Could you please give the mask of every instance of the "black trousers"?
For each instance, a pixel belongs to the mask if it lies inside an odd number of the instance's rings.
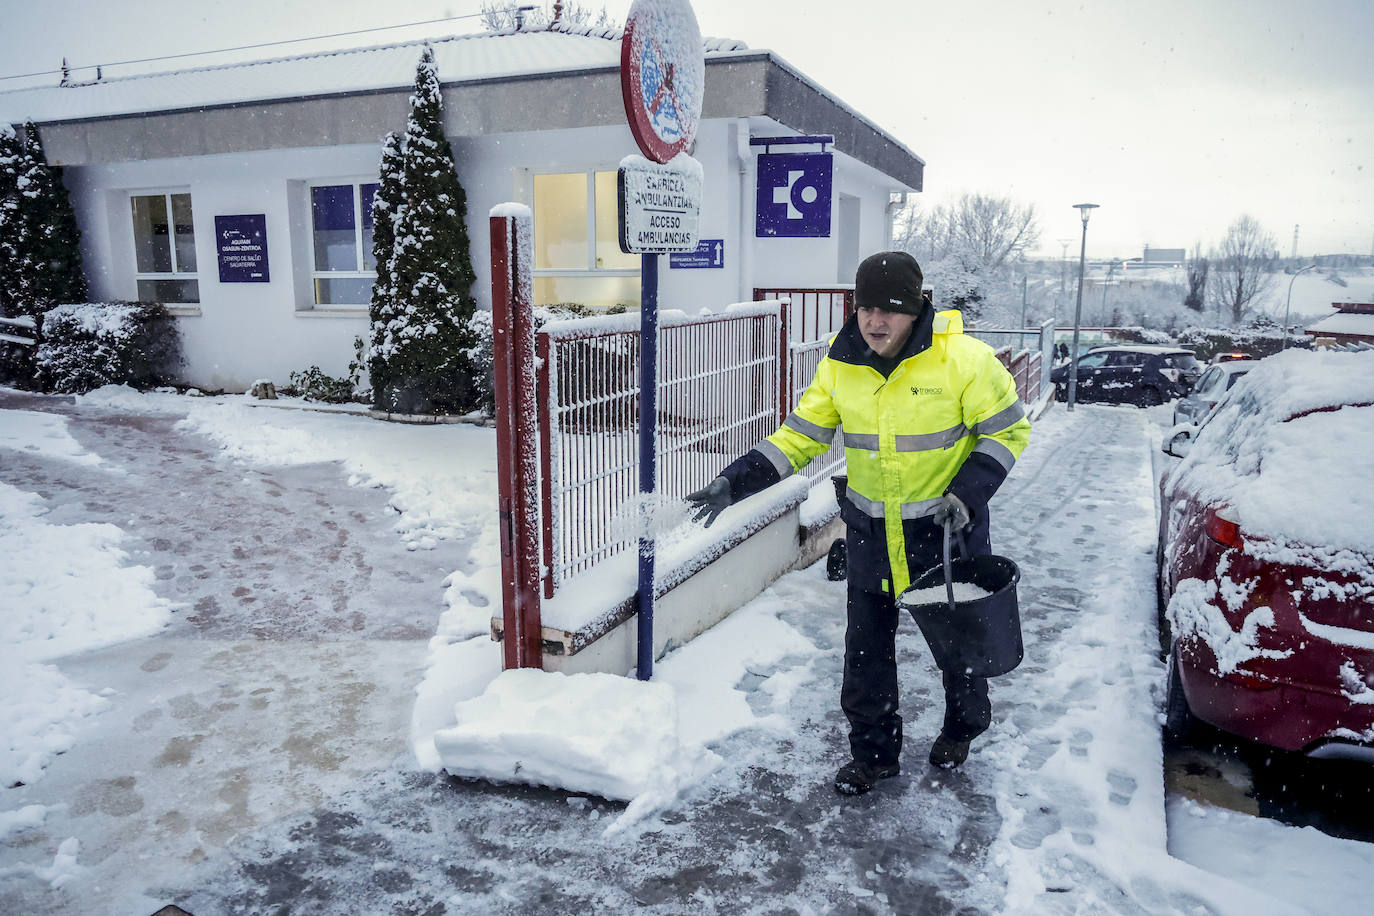
[[[841,705],[850,725],[850,743],[853,759],[879,766],[898,763],[902,742],[902,720],[900,714],[895,642],[901,612],[884,582],[871,572],[880,557],[886,567],[885,541],[875,533],[854,525],[847,530],[848,554],[850,560],[844,666]],[[945,707],[942,732],[955,741],[969,741],[987,729],[992,721],[987,678],[944,672]],[[907,532],[907,547],[912,566],[918,573],[939,563],[938,535],[916,528]],[[970,533],[970,554],[991,553],[985,522]]]

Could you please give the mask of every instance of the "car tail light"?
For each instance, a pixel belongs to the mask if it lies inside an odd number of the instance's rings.
[[[1233,511],[1226,507],[1209,507],[1205,515],[1205,531],[1210,538],[1226,547],[1239,548],[1244,545],[1239,526],[1233,515]]]

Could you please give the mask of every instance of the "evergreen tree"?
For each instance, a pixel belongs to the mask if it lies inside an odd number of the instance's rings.
[[[22,253],[27,248],[26,229],[21,215],[19,178],[26,173],[22,143],[9,125],[0,123],[0,317],[16,317],[22,313],[16,307],[22,272],[20,268]]]
[[[379,166],[379,185],[372,202],[373,228],[373,253],[377,271],[370,306],[371,352],[368,364],[375,408],[386,409],[382,395],[391,385],[392,379],[388,371],[389,362],[380,355],[388,338],[390,325],[398,316],[395,290],[390,272],[390,266],[394,256],[395,238],[394,221],[403,199],[403,135],[391,131],[385,139]]]
[[[79,246],[80,233],[60,169],[48,166],[37,127],[30,121],[25,127],[24,154],[26,170],[19,183],[23,184],[21,206],[28,229],[26,258],[28,307],[35,313],[61,303],[77,303],[86,301],[87,289]]]
[[[387,271],[395,302],[393,318],[379,327],[372,357],[385,363],[378,401],[380,408],[404,413],[467,412],[477,405],[477,387],[468,353],[476,339],[468,324],[477,304],[469,292],[475,280],[466,225],[466,199],[443,127],[443,111],[439,80],[432,49],[426,46],[419,63],[402,153],[402,200],[394,216],[394,249]]]

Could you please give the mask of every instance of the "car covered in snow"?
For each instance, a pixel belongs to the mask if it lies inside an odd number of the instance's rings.
[[[1202,368],[1192,351],[1180,348],[1148,345],[1097,347],[1077,358],[1078,376],[1075,400],[1081,402],[1123,403],[1144,406],[1158,405],[1185,394],[1198,378]],[[1051,378],[1057,400],[1066,401],[1070,381],[1070,364],[1066,362],[1052,370]]]
[[[1176,402],[1174,409],[1174,424],[1186,423],[1198,424],[1235,383],[1257,363],[1252,360],[1235,360],[1209,366],[1190,391]]]
[[[1183,457],[1161,480],[1158,567],[1162,643],[1167,646],[1166,732],[1182,737],[1198,718],[1222,730],[1274,747],[1318,756],[1374,760],[1374,473],[1374,352],[1329,353],[1291,350],[1256,363],[1206,418],[1192,442],[1165,441],[1165,450]]]

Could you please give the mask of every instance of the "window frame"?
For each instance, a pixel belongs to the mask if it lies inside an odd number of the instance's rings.
[[[162,302],[170,309],[181,308],[197,308],[201,305],[200,274],[199,267],[201,259],[196,240],[195,209],[192,190],[188,187],[178,187],[166,189],[151,189],[131,190],[127,191],[125,212],[130,220],[130,236],[133,248],[134,301],[143,301],[139,291],[139,282],[150,281],[194,282],[196,291],[196,299],[177,302],[166,302],[162,299],[148,300]],[[139,253],[138,231],[134,216],[134,201],[139,198],[156,198],[163,198],[168,224],[167,244],[171,270],[167,272],[140,271],[138,263]],[[176,235],[176,220],[172,197],[183,195],[189,199],[191,212],[191,247],[195,253],[196,271],[183,271],[178,269],[180,260]]]
[[[306,212],[308,216],[307,236],[311,309],[367,309],[371,303],[371,296],[360,303],[320,302],[316,282],[322,279],[367,280],[375,284],[378,270],[365,268],[363,211],[361,187],[367,185],[381,185],[377,176],[360,176],[348,178],[313,179],[306,182]],[[353,200],[355,260],[357,270],[321,270],[316,267],[314,194],[316,188],[331,188],[336,187],[351,187]]]
[[[587,168],[567,168],[556,171],[537,171],[531,170],[528,174],[527,184],[532,216],[538,204],[535,189],[536,178],[544,176],[580,174],[584,175],[585,207],[585,235],[587,252],[585,265],[581,267],[559,267],[542,268],[532,265],[532,279],[551,278],[602,279],[634,277],[640,279],[640,287],[642,291],[642,271],[639,264],[633,267],[608,268],[597,266],[597,241],[596,179],[598,174],[609,174],[614,181],[618,170],[592,166]],[[620,241],[613,237],[610,241],[618,247]]]

